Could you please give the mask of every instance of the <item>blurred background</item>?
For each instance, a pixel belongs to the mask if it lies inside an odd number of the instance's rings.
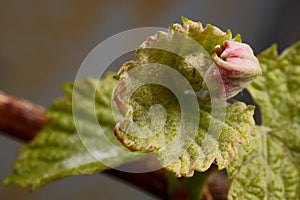
[[[243,41],[251,45],[257,54],[273,43],[278,43],[280,51],[300,39],[300,1],[294,0],[254,0],[250,1],[232,0],[129,0],[104,0],[100,1],[92,0],[83,1],[79,0],[45,0],[41,1],[33,0],[0,0],[0,89],[12,95],[26,99],[47,107],[56,98],[62,95],[60,88],[62,83],[74,80],[77,71],[86,55],[100,42],[113,35],[132,28],[152,26],[167,28],[170,23],[179,22],[182,15],[197,21],[201,21],[205,24],[210,23],[219,27],[224,31],[230,28],[234,34],[238,33],[242,35]],[[132,187],[104,175],[71,177],[48,185],[32,193],[17,186],[6,187],[0,184],[0,200],[22,200],[58,200],[69,199],[78,200],[87,199],[91,200],[102,199],[156,199]],[[19,148],[24,144],[0,134],[0,180],[4,179],[12,171],[12,163],[16,159]]]

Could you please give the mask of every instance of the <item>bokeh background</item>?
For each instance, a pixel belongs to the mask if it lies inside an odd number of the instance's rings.
[[[182,15],[197,21],[214,24],[224,30],[230,28],[234,34],[241,33],[244,42],[249,43],[257,54],[273,43],[278,43],[280,51],[300,39],[300,0],[254,0],[250,1],[234,0],[118,0],[45,0],[41,1],[35,0],[0,0],[0,89],[15,96],[24,98],[44,106],[48,106],[56,98],[62,95],[60,88],[62,83],[74,80],[77,71],[81,63],[86,56],[98,43],[115,34],[132,28],[152,26],[166,28],[170,23],[179,22]],[[0,200],[22,200],[62,200],[69,199],[78,200],[87,199],[91,200],[106,199],[155,199],[155,198],[119,181],[103,175],[95,175],[91,176],[81,176],[68,178],[48,185],[32,193],[17,186],[6,187],[0,184]],[[19,149],[24,143],[0,134],[0,180],[4,179],[12,170],[12,164],[17,155]]]

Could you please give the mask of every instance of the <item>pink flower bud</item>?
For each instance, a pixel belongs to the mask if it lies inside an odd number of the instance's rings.
[[[262,74],[262,71],[259,65],[259,63],[250,46],[244,43],[228,40],[224,42],[219,51],[218,51],[212,55],[214,61],[220,71],[222,77],[226,92],[227,97],[231,97],[235,95],[247,86],[251,81],[255,77]]]

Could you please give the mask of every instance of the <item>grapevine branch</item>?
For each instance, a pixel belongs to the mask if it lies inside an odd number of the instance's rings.
[[[28,142],[33,139],[41,128],[46,125],[49,121],[45,115],[45,108],[25,100],[16,98],[8,95],[5,93],[0,91],[0,132],[25,142]],[[162,199],[188,199],[187,195],[185,191],[176,191],[171,197],[168,193],[168,184],[165,170],[163,169],[157,171],[145,173],[127,173],[112,169],[103,172],[109,175],[120,179],[146,191],[151,194]],[[228,184],[226,178],[226,176],[219,173],[216,173],[211,176],[205,189],[204,199],[226,199],[226,195],[228,188]]]
[[[42,107],[24,100],[21,100],[10,96],[0,91],[0,131],[9,135],[25,141],[29,141],[34,138],[36,134],[43,126],[47,124],[48,120],[44,114],[45,109]]]

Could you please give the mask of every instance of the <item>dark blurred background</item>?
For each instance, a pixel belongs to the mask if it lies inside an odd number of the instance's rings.
[[[109,37],[122,31],[133,28],[151,26],[167,28],[170,23],[179,22],[182,15],[197,21],[201,21],[205,24],[210,23],[219,27],[224,30],[230,28],[234,34],[241,33],[244,42],[249,43],[257,54],[273,43],[278,43],[280,51],[300,39],[300,0],[254,0],[250,1],[232,0],[138,0],[115,0],[103,1],[89,0],[85,1],[75,0],[71,1],[65,0],[45,0],[41,1],[35,0],[0,0],[0,89],[16,96],[28,99],[43,106],[47,106],[56,98],[62,95],[60,88],[62,83],[74,80],[77,71],[81,63],[88,53],[99,43]],[[82,177],[72,177],[53,183],[42,188],[33,193],[15,186],[4,187],[0,184],[0,200],[48,200],[53,199],[62,200],[69,199],[78,200],[87,199],[91,200],[102,199],[156,199],[127,185],[104,175],[95,175]],[[12,164],[22,143],[13,139],[0,135],[0,180],[4,179],[12,170]]]

